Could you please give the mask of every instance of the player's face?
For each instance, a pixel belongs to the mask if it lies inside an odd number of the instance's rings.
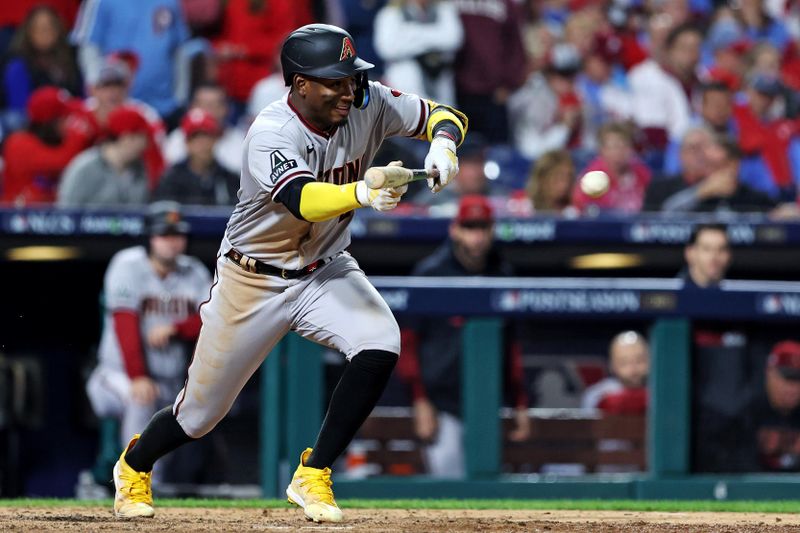
[[[185,252],[187,244],[187,239],[185,235],[177,234],[172,234],[168,235],[153,235],[150,239],[150,253],[153,258],[162,263],[169,264],[173,264],[178,257]]]
[[[110,84],[97,85],[91,89],[92,94],[97,100],[98,107],[107,111],[123,104],[127,98],[128,92],[127,84],[123,83],[108,83]]]
[[[345,124],[349,115],[354,99],[356,87],[355,77],[350,77],[338,79],[298,78],[305,81],[302,85],[298,84],[298,88],[307,105],[307,110],[303,110],[309,114],[305,118],[324,130]]]
[[[800,406],[800,381],[784,378],[776,368],[769,367],[766,373],[766,386],[770,403],[775,410],[784,411],[790,411]]]
[[[625,386],[630,388],[643,386],[649,373],[649,353],[647,347],[641,342],[633,342],[635,343],[618,344],[613,347],[611,355],[611,364],[613,372],[617,377]]]
[[[694,245],[688,246],[686,250],[686,259],[691,277],[698,285],[703,286],[717,284],[724,278],[731,260],[731,255],[727,237],[723,231],[709,229],[700,232]]]
[[[482,223],[474,224],[463,224],[453,223],[451,225],[450,236],[454,243],[464,255],[474,262],[481,262],[486,256],[491,248],[493,237],[493,224]]]
[[[196,133],[187,139],[186,144],[188,156],[194,161],[202,165],[210,164],[213,160],[213,150],[219,137],[204,133]]]
[[[600,149],[602,156],[611,167],[616,170],[623,168],[630,160],[632,156],[632,150],[631,143],[624,137],[615,133],[608,133],[602,141]]]
[[[57,23],[52,14],[47,11],[42,10],[37,13],[31,21],[29,39],[34,48],[39,51],[50,51],[55,45],[59,36]]]
[[[228,109],[225,93],[220,89],[208,87],[198,89],[193,98],[193,107],[197,107],[206,111],[214,117],[219,124],[224,124],[227,117]]]
[[[570,164],[561,164],[552,169],[545,177],[542,181],[543,195],[548,206],[559,206],[565,202],[569,203],[569,197],[574,179],[574,167]]]
[[[703,117],[709,124],[715,128],[723,128],[727,126],[732,114],[732,95],[729,91],[710,90],[705,93],[703,97],[702,110],[701,110]]]
[[[144,152],[147,147],[148,139],[147,135],[143,133],[122,134],[117,140],[116,144],[124,162],[127,164],[137,160]]]

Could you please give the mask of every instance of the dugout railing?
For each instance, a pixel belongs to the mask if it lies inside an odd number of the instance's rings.
[[[518,278],[514,279],[376,277],[372,280],[396,314],[436,317],[458,314],[469,317],[463,331],[462,393],[467,479],[456,481],[433,480],[424,476],[386,476],[358,480],[336,479],[337,497],[397,498],[511,498],[731,499],[795,499],[800,485],[800,475],[692,475],[690,469],[691,410],[691,321],[696,319],[794,324],[800,319],[800,282],[727,281],[719,291],[686,290],[679,279]],[[647,472],[639,474],[601,474],[578,476],[541,475],[511,476],[501,474],[501,372],[502,318],[538,318],[576,322],[583,320],[652,320],[651,343],[650,405],[647,420]],[[322,348],[291,333],[268,357],[260,374],[262,395],[260,438],[260,477],[264,497],[281,496],[297,451],[313,443],[324,413]]]

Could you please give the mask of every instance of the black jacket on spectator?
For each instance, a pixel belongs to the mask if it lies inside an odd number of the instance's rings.
[[[161,180],[154,194],[154,200],[172,200],[188,205],[222,205],[233,206],[237,201],[237,196],[239,185],[239,177],[227,170],[215,161],[210,172],[205,175],[198,175],[189,168],[188,159],[169,168]]]
[[[461,411],[461,360],[462,346],[461,337],[465,318],[461,316],[421,320],[414,325],[419,338],[418,351],[421,376],[429,399],[438,410],[459,416]],[[504,261],[495,249],[490,252],[486,267],[480,274],[468,272],[464,269],[454,256],[452,244],[449,240],[430,256],[422,260],[414,269],[413,276],[473,276],[478,275],[500,277],[513,275],[512,266]],[[514,337],[507,332],[504,338],[508,341]],[[508,367],[503,374],[509,376]],[[509,358],[505,357],[506,368]],[[509,392],[509,386],[504,389]]]
[[[692,211],[699,212],[711,212],[721,209],[740,212],[759,211],[766,211],[776,206],[776,202],[770,198],[740,183],[733,196],[725,198],[713,198],[704,200],[696,205]],[[673,195],[690,187],[680,176],[652,180],[646,191],[644,202],[643,211],[650,212],[660,212],[665,201]]]

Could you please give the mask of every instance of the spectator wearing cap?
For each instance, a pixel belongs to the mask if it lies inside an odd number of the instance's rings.
[[[455,55],[463,41],[463,30],[457,9],[453,3],[427,0],[404,0],[383,6],[375,18],[374,42],[376,50],[385,63],[384,78],[387,84],[397,89],[449,105],[456,105],[453,66]]]
[[[214,155],[216,159],[225,169],[238,175],[241,170],[242,160],[241,153],[246,133],[241,126],[229,124],[230,108],[227,95],[224,88],[218,84],[209,82],[198,85],[193,91],[190,108],[199,108],[210,114],[220,127],[221,134],[214,146]],[[184,160],[187,155],[187,140],[183,128],[177,128],[168,135],[163,147],[164,158],[169,165],[174,165]],[[285,89],[283,78],[281,77],[281,87]]]
[[[684,24],[672,29],[667,36],[661,58],[651,58],[639,64],[629,72],[628,77],[633,97],[633,121],[641,128],[644,135],[644,147],[647,152],[647,160],[655,171],[660,172],[663,162],[659,154],[667,145],[670,139],[681,139],[690,125],[690,106],[691,96],[697,85],[695,72],[700,56],[700,48],[703,37],[701,30],[691,24]]]
[[[596,408],[617,414],[645,414],[647,399],[646,386],[650,365],[650,355],[648,342],[643,336],[634,331],[624,331],[617,334],[612,340],[609,346],[609,368],[611,372],[610,376],[590,386],[584,391],[581,402],[581,408]]]
[[[435,324],[426,320],[405,324],[402,328],[402,354],[397,368],[398,376],[409,385],[413,401],[414,422],[417,436],[426,444],[424,452],[429,473],[438,478],[463,478],[465,470],[462,437],[460,372],[464,318],[455,316]],[[487,198],[479,195],[471,195],[461,198],[457,214],[449,226],[449,238],[437,251],[417,264],[412,274],[419,276],[509,276],[513,274],[511,266],[503,260],[493,245],[494,219],[492,207]],[[527,415],[528,397],[524,390],[520,348],[512,324],[507,324],[505,353],[506,403],[514,408],[514,428],[508,436],[511,440],[525,440],[530,432],[530,423]]]
[[[800,471],[800,342],[793,339],[780,341],[772,347],[766,363],[764,386],[764,393],[756,397],[752,412],[758,455],[758,462],[762,470],[773,471],[796,472]]]
[[[464,41],[455,61],[456,95],[458,106],[469,118],[471,132],[481,132],[491,144],[509,142],[509,130],[507,102],[510,94],[525,84],[526,70],[525,65],[526,61],[519,23],[520,18],[518,2],[511,0],[493,0],[489,2],[472,3],[468,2],[456,2],[464,31]]]
[[[165,162],[161,151],[166,129],[164,123],[156,110],[145,102],[129,97],[130,85],[139,61],[130,53],[122,51],[111,54],[104,58],[96,79],[89,87],[89,96],[83,103],[84,113],[94,128],[95,137],[93,142],[99,142],[107,128],[109,115],[114,110],[122,106],[136,109],[147,121],[150,131],[148,146],[143,157],[151,189],[153,188],[165,169]]]
[[[603,171],[610,177],[609,189],[600,196],[592,197],[583,192],[580,187],[574,187],[572,194],[572,205],[581,213],[597,212],[601,211],[627,213],[637,213],[642,209],[645,192],[651,180],[650,169],[635,155],[631,131],[627,124],[619,123],[610,123],[601,127],[598,134],[600,145],[599,157],[590,162],[582,173],[593,171]]]
[[[146,203],[149,196],[148,179],[142,157],[147,148],[150,135],[149,125],[143,115],[134,108],[121,106],[110,113],[107,126],[107,135],[99,146],[88,149],[75,158],[65,171],[58,193],[58,206],[67,207],[133,205],[140,205]]]
[[[220,137],[221,129],[215,118],[204,109],[194,108],[187,112],[181,123],[181,130],[185,136],[188,156],[185,160],[171,167],[162,178],[153,196],[158,200],[175,200],[190,205],[232,205],[236,203],[239,184],[239,176],[225,169],[216,159],[214,148]]]
[[[553,47],[547,67],[541,72],[534,72],[520,89],[515,92],[509,100],[508,105],[515,147],[523,156],[534,160],[544,152],[565,148],[574,148],[579,147],[582,115],[581,102],[575,88],[574,79],[581,67],[581,58],[574,46],[562,43]]]
[[[113,53],[123,51],[132,53],[138,60],[138,66],[130,88],[130,96],[151,105],[165,119],[175,114],[180,105],[175,95],[175,59],[180,47],[189,37],[179,0],[146,0],[134,2],[127,0],[89,0],[82,4],[76,25],[71,35],[72,43],[79,47],[79,62],[89,84],[93,85],[97,82],[104,58]]]
[[[747,68],[746,59],[748,53],[754,44],[745,34],[733,16],[720,16],[709,29],[704,46],[705,52],[710,58],[705,62],[709,65],[706,77],[710,80],[724,83],[729,86],[732,91],[738,91]]]
[[[22,205],[54,202],[61,174],[70,161],[90,144],[90,130],[85,122],[70,112],[76,104],[65,90],[54,87],[43,87],[34,91],[28,101],[27,110],[30,121],[27,129],[14,132],[6,139],[3,149],[4,168],[1,182],[3,203]]]
[[[800,177],[800,132],[796,122],[785,117],[786,100],[783,96],[784,88],[779,78],[765,74],[755,73],[747,80],[746,101],[736,104],[733,113],[739,135],[739,143],[744,154],[748,156],[761,156],[768,172],[750,174],[747,185],[773,198],[790,201],[795,198]]]
[[[39,5],[29,11],[12,39],[9,49],[9,55],[2,70],[2,91],[5,102],[5,124],[12,130],[23,126],[28,99],[38,87],[53,86],[65,89],[73,95],[80,95],[82,91],[82,80],[73,52],[67,41],[67,32],[59,15],[51,6]]]

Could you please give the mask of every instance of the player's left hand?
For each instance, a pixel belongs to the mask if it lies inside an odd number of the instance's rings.
[[[527,440],[530,436],[531,431],[530,424],[530,419],[528,415],[527,409],[521,408],[514,409],[514,428],[508,435],[509,440],[513,442],[521,442]]]
[[[408,190],[408,184],[397,187],[378,189],[369,189],[364,181],[360,181],[357,185],[356,192],[357,198],[363,207],[371,206],[378,211],[388,211],[394,209],[398,204],[402,196]],[[393,161],[387,166],[402,166],[402,161]]]
[[[159,349],[165,347],[169,342],[176,332],[175,326],[171,324],[167,324],[165,325],[161,325],[155,326],[148,331],[147,338],[148,345],[153,348]]]
[[[434,138],[431,143],[429,151],[425,159],[424,168],[429,172],[435,168],[440,172],[438,178],[428,178],[428,186],[433,192],[437,192],[445,187],[453,178],[458,172],[458,160],[456,154],[456,144],[451,140],[441,136]]]

